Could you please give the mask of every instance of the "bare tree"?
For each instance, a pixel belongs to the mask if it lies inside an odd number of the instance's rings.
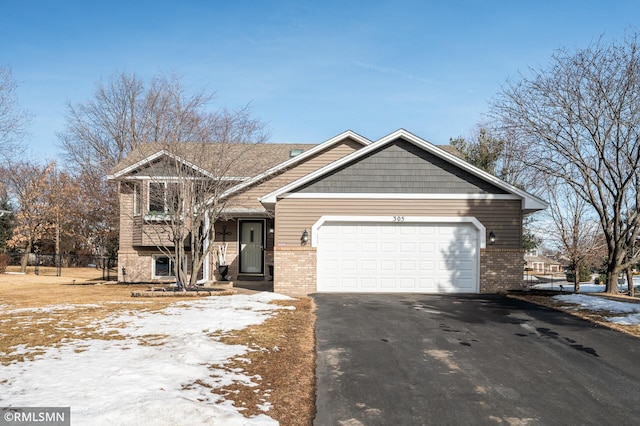
[[[49,216],[50,232],[48,236],[54,243],[54,255],[57,266],[61,258],[57,255],[62,254],[62,242],[63,238],[68,242],[75,242],[72,247],[82,245],[82,225],[88,219],[84,206],[85,199],[79,185],[79,180],[68,172],[59,170],[54,163],[50,163],[51,168],[46,184],[43,188],[43,196],[44,206]],[[94,192],[91,196],[97,196]]]
[[[118,204],[113,200],[114,186],[111,182],[106,181],[104,176],[96,170],[83,170],[74,174],[73,178],[77,191],[74,195],[73,199],[76,204],[76,215],[77,219],[73,224],[74,234],[80,244],[90,249],[92,254],[109,257],[113,257],[117,254],[118,246]]]
[[[568,185],[596,214],[607,245],[606,273],[607,277],[607,293],[617,293],[617,275],[640,259],[629,255],[640,231],[640,175],[637,171],[640,164],[640,64],[637,35],[625,37],[622,43],[603,44],[601,40],[585,49],[574,51],[561,50],[552,55],[550,67],[531,71],[529,76],[522,75],[520,81],[508,83],[492,102],[491,113],[505,131],[513,135],[519,143],[519,150],[524,153],[523,162],[541,175],[548,175]]]
[[[27,127],[31,121],[31,114],[25,110],[21,109],[18,103],[16,91],[18,86],[13,77],[11,68],[7,66],[0,66],[0,156],[5,160],[15,159],[16,155],[24,150],[19,141],[25,135]]]
[[[589,255],[599,249],[599,227],[598,220],[593,215],[590,207],[571,187],[555,178],[548,177],[545,183],[547,189],[546,193],[550,204],[546,212],[552,226],[546,226],[545,235],[547,241],[560,249],[574,269],[574,293],[580,293],[580,270],[588,266]],[[549,224],[549,220],[544,223]]]
[[[252,152],[254,147],[265,140],[264,124],[250,115],[245,108],[237,112],[224,111],[206,121],[206,126],[201,131],[203,143],[169,143],[153,144],[155,151],[164,150],[166,156],[146,166],[149,180],[148,189],[148,210],[143,231],[171,261],[178,281],[187,287],[196,285],[206,261],[215,249],[210,243],[215,222],[223,216],[224,209],[230,199],[224,196],[225,192],[239,182],[238,177],[252,175],[257,168],[254,163],[261,160]]]
[[[111,76],[107,82],[99,82],[92,99],[84,103],[74,105],[69,102],[67,106],[68,111],[66,130],[58,135],[66,159],[75,167],[101,170],[104,175],[136,147],[145,142],[181,141],[179,142],[200,141],[202,124],[209,113],[208,107],[216,95],[202,91],[189,93],[182,83],[179,77],[162,75],[155,77],[147,84],[135,74],[118,73]]]
[[[118,225],[118,204],[116,187],[106,182],[105,178],[109,171],[134,149],[144,142],[198,142],[215,140],[215,133],[230,125],[228,131],[242,131],[227,122],[219,123],[224,117],[239,119],[245,117],[245,131],[250,131],[249,108],[244,108],[234,114],[224,110],[215,111],[210,108],[215,95],[202,90],[190,91],[183,85],[179,77],[160,75],[153,78],[147,83],[134,74],[116,73],[105,82],[99,82],[91,100],[78,104],[68,103],[66,130],[58,135],[65,158],[76,174],[100,180],[92,184],[85,179],[85,187],[93,187],[100,196],[86,200],[92,215],[87,217],[93,222],[84,228],[93,235],[86,235],[87,239],[101,242],[102,247],[117,247]]]
[[[34,244],[41,239],[53,228],[51,208],[48,197],[48,190],[51,176],[55,167],[53,163],[42,166],[25,162],[20,162],[12,166],[8,184],[9,192],[18,205],[15,215],[16,226],[13,231],[13,235],[7,244],[10,248],[22,248],[23,254],[21,265],[21,272],[26,272],[27,263]]]

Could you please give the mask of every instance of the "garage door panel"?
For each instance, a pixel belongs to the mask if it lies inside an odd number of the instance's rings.
[[[401,278],[399,281],[399,287],[401,290],[414,289],[416,288],[416,279],[412,278]]]
[[[324,263],[325,267],[328,268],[335,269],[339,268],[340,261],[332,259],[327,259]]]
[[[435,266],[435,262],[431,260],[420,260],[419,263],[419,270],[422,272],[430,272],[434,270]]]
[[[386,278],[385,277],[381,277],[379,281],[380,281],[380,289],[387,290],[394,290],[397,288],[397,284],[396,279],[392,277]]]
[[[413,237],[416,233],[416,229],[412,226],[407,226],[403,224],[399,224],[396,228],[396,234],[408,236]]]
[[[431,277],[429,278],[419,278],[417,282],[418,282],[418,288],[426,292],[435,292],[435,278]]]
[[[394,242],[381,242],[378,244],[381,253],[396,253],[396,243]]]
[[[340,280],[339,279],[339,283],[338,287],[344,288],[346,289],[355,290],[357,289],[358,279],[355,277],[345,277]]]
[[[377,235],[378,231],[377,228],[373,227],[364,226],[359,228],[359,234],[362,235],[369,235],[373,236]]]
[[[400,244],[400,249],[399,251],[403,253],[411,253],[416,251],[416,244],[412,242],[403,242],[401,243]]]
[[[411,260],[401,260],[398,262],[399,268],[399,272],[402,273],[414,273],[416,270],[416,263],[418,262]]]
[[[392,227],[378,227],[377,229],[376,227],[376,232],[381,235],[396,235],[397,233],[396,229],[395,229]]]
[[[362,253],[376,253],[378,250],[378,245],[373,242],[365,242],[360,245]]]
[[[343,259],[341,263],[339,269],[344,273],[356,272],[359,271],[358,265],[358,261],[355,259]]]
[[[427,292],[476,292],[478,269],[478,231],[470,224],[396,223],[369,223],[359,224],[347,223],[325,223],[318,231],[318,291]]]
[[[360,280],[360,287],[364,288],[365,289],[374,288],[378,285],[375,278],[370,278],[362,277]]]
[[[360,267],[361,265],[362,270],[367,271],[372,271],[377,269],[377,262],[374,260],[361,260]]]
[[[461,271],[472,271],[475,265],[473,264],[475,263],[470,260],[458,260],[455,265],[456,269],[460,270]]]
[[[436,244],[431,242],[425,242],[419,244],[419,251],[422,253],[426,254],[430,254],[434,252],[436,248]]]

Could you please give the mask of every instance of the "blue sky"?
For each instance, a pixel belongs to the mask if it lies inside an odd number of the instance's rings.
[[[640,26],[640,1],[515,1],[347,1],[160,1],[105,1],[3,0],[0,10],[0,64],[9,65],[19,85],[19,103],[35,115],[27,144],[36,158],[55,158],[58,152],[56,132],[64,131],[66,102],[81,103],[90,99],[97,83],[117,72],[134,72],[145,79],[160,73],[178,73],[187,86],[217,93],[217,106],[239,107],[251,103],[255,115],[268,123],[272,142],[320,142],[348,129],[375,140],[402,127],[433,143],[442,144],[459,135],[468,136],[487,110],[487,102],[505,81],[530,67],[544,66],[555,49],[585,47],[603,35],[606,40],[621,38],[627,30],[637,31]]]

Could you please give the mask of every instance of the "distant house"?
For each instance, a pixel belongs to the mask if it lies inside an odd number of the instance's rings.
[[[473,166],[451,153],[449,146],[438,147],[402,129],[374,142],[349,130],[318,145],[263,144],[253,151],[257,161],[250,175],[227,169],[227,178],[237,180],[235,186],[224,193],[229,199],[223,220],[217,221],[207,235],[210,244],[227,243],[228,273],[233,280],[273,280],[275,292],[294,295],[327,292],[493,293],[519,287],[522,279],[522,215],[547,208],[544,201]],[[120,217],[119,279],[131,282],[160,282],[174,279],[171,262],[142,231],[143,227],[163,226],[148,218],[147,211],[156,207],[148,195],[160,185],[149,170],[165,156],[180,157],[180,152],[168,153],[149,143],[134,151],[110,172],[109,179],[119,182],[121,212]],[[220,279],[215,259],[212,255],[200,273],[203,284]],[[199,167],[192,162],[184,162],[184,167]],[[202,175],[215,176],[215,171],[205,171]]]
[[[526,252],[524,257],[526,264],[526,268],[534,273],[555,273],[562,272],[563,269],[560,263],[548,257],[544,256],[540,254],[537,248],[535,248]]]

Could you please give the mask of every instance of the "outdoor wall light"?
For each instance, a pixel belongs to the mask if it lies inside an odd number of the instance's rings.
[[[489,236],[489,242],[490,244],[494,244],[496,240],[496,237],[493,231],[490,231]]]
[[[309,239],[309,234],[307,230],[308,229],[305,229],[302,234],[301,238],[301,242],[303,245],[307,243]]]
[[[268,234],[274,234],[275,231],[273,227],[270,227],[268,232],[270,233]]]

